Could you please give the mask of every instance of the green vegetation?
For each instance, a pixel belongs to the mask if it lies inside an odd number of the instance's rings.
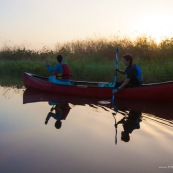
[[[111,82],[113,79],[115,64],[115,49],[118,45],[120,52],[119,57],[121,57],[125,54],[128,53],[132,54],[134,58],[134,63],[140,65],[143,71],[144,81],[145,83],[166,81],[169,80],[173,80],[173,73],[172,69],[173,65],[173,38],[169,39],[162,40],[162,42],[158,44],[150,38],[140,37],[133,41],[126,39],[118,39],[113,40],[101,39],[95,40],[91,39],[71,42],[69,42],[62,44],[57,44],[55,51],[43,49],[42,51],[36,51],[28,50],[24,48],[4,48],[0,53],[0,82],[1,84],[9,78],[15,83],[18,77],[19,81],[17,85],[21,85],[21,80],[23,72],[29,72],[34,73],[40,75],[47,76],[51,75],[47,71],[45,67],[45,63],[47,59],[53,66],[56,62],[56,55],[61,53],[64,57],[64,61],[68,63],[70,67],[73,79],[78,80],[103,81]],[[122,63],[120,58],[119,59],[119,65],[120,69],[125,68]],[[123,80],[125,76],[118,75],[118,80]]]

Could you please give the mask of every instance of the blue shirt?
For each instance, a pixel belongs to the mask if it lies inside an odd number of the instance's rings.
[[[48,64],[46,65],[47,69],[50,73],[52,72],[56,72],[58,74],[62,74],[63,72],[63,68],[61,64],[62,63],[59,63],[57,64],[53,67],[52,67]]]

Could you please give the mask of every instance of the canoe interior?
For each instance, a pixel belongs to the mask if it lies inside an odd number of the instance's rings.
[[[81,81],[70,80],[70,82],[71,84],[76,86],[79,85],[82,87],[83,84],[83,86],[94,87],[98,87],[98,84],[101,82],[95,82]],[[39,76],[34,74],[30,74],[30,76],[36,78],[40,80],[43,80],[48,82],[48,80],[49,82],[48,77]]]
[[[98,84],[101,83],[106,83],[104,82],[95,82],[81,81],[70,80],[71,84],[74,85],[82,85],[80,86],[84,85],[82,86],[93,87],[98,87]],[[164,82],[156,83],[143,84],[139,87],[153,86],[165,84],[173,84],[173,81],[168,81]],[[48,81],[48,77],[39,76],[34,74],[28,74],[33,77],[41,80]]]

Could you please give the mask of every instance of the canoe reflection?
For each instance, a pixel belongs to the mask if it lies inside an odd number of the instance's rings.
[[[134,110],[136,112],[141,112],[146,114],[149,115],[150,119],[152,117],[156,117],[160,119],[173,120],[173,102],[164,102],[158,101],[160,102],[146,101],[148,102],[143,101],[127,100],[116,100],[115,102],[115,106],[120,110]]]
[[[86,105],[84,104],[93,105],[114,109],[115,112],[122,110],[120,112],[132,110],[136,112],[140,112],[145,113],[151,117],[155,116],[153,117],[161,118],[169,120],[173,120],[173,102],[167,102],[141,101],[130,100],[120,99],[116,99],[114,105],[109,104],[105,105],[103,105],[99,104],[100,100],[93,98],[84,98],[60,95],[53,94],[36,91],[28,89],[27,88],[24,92],[23,97],[23,102],[24,104],[28,103],[37,102],[48,102],[53,101],[59,103],[70,103],[76,105]]]
[[[122,100],[124,99],[118,100],[116,99],[114,104],[101,105],[98,99],[94,99],[74,97],[61,95],[57,95],[53,94],[40,92],[26,89],[23,95],[23,104],[35,102],[48,102],[51,107],[44,124],[48,124],[49,118],[54,118],[56,122],[55,123],[55,128],[60,129],[62,124],[62,120],[65,120],[71,109],[69,103],[76,105],[83,105],[87,104],[95,109],[101,108],[108,112],[112,113],[115,120],[115,129],[116,130],[115,137],[115,143],[117,143],[117,129],[120,124],[123,128],[123,131],[121,133],[121,140],[125,142],[129,142],[132,134],[134,130],[140,129],[140,123],[145,120],[151,120],[168,126],[173,127],[173,116],[172,112],[173,108],[171,102],[157,102],[147,101],[149,102],[130,100]],[[117,113],[122,115],[120,121],[118,116],[117,118]]]
[[[70,111],[71,108],[70,107],[68,103],[61,103],[53,102],[49,102],[49,105],[53,105],[52,106],[49,113],[48,114],[45,121],[45,124],[48,124],[48,122],[51,117],[55,119],[56,120],[55,124],[55,128],[58,129],[60,129],[62,125],[62,121],[60,120],[65,120]]]
[[[26,89],[23,94],[23,104],[37,102],[48,102],[48,103],[51,107],[51,108],[45,120],[45,125],[47,125],[50,119],[51,118],[55,119],[55,127],[56,129],[60,129],[62,126],[62,120],[65,120],[69,113],[71,109],[70,105],[69,107],[69,103],[70,103],[74,105],[83,105],[87,104],[93,107],[97,104],[99,100],[97,99],[82,98],[76,97],[53,94],[36,91],[34,90]]]
[[[33,90],[27,89],[24,91],[23,98],[23,104],[35,102],[48,102],[53,101],[59,103],[70,103],[76,105],[83,105],[93,103],[93,104],[97,104],[99,100],[94,98],[84,98],[72,96],[60,95],[48,93],[41,92]]]

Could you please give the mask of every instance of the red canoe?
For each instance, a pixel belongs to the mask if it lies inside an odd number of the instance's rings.
[[[81,97],[91,97],[105,99],[111,99],[112,97],[112,92],[113,88],[109,87],[98,87],[99,82],[74,81],[72,80],[70,81],[71,85],[54,84],[49,82],[47,77],[43,77],[36,75],[28,73],[24,73],[23,77],[23,81],[26,88],[34,89],[42,91],[56,94],[71,95]],[[114,95],[116,99],[117,98],[127,99],[144,100],[154,100],[169,101],[173,101],[173,81],[169,81],[167,82],[148,84],[144,84],[140,87],[128,88],[123,89]]]

